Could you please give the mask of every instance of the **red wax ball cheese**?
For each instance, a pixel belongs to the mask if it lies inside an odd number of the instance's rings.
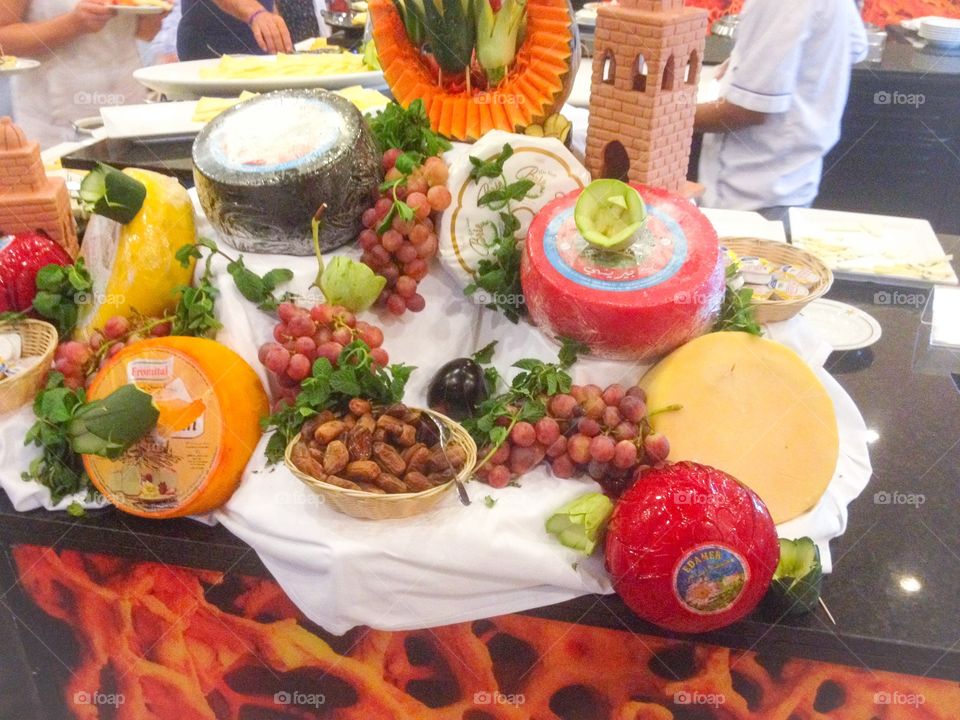
[[[620,253],[591,248],[578,231],[573,214],[580,190],[554,200],[538,213],[529,229],[522,260],[521,278],[525,301],[532,320],[550,336],[571,338],[587,345],[593,353],[603,357],[638,360],[657,358],[711,329],[722,305],[725,283],[717,235],[708,219],[687,200],[663,190],[634,184],[646,204],[647,219],[634,244]]]
[[[751,612],[766,592],[779,560],[778,538],[771,516],[758,496],[729,475],[710,467],[686,461],[644,471],[634,485],[619,500],[608,527],[605,549],[607,567],[617,592],[628,606],[643,619],[669,630],[691,633],[706,632],[729,625]]]
[[[49,264],[68,265],[74,262],[70,256],[61,246],[45,235],[30,232],[17,235],[0,237],[0,312],[22,312],[30,308],[37,291],[35,279],[39,270]]]

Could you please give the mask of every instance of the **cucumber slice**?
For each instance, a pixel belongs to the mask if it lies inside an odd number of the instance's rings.
[[[146,196],[146,186],[139,181],[108,165],[99,163],[85,176],[81,183],[79,195],[85,210],[108,218],[122,224],[131,222],[143,206]]]
[[[813,612],[819,601],[823,575],[819,549],[811,538],[804,537],[797,540],[780,539],[780,559],[764,601],[764,606],[769,612],[778,616],[794,616]]]
[[[592,553],[605,529],[614,508],[612,501],[601,493],[593,492],[579,497],[555,511],[547,521],[545,526],[548,533],[556,536],[563,545],[588,555]]]
[[[629,247],[634,241],[646,218],[645,206],[639,193],[629,185],[618,180],[604,179],[592,182],[579,196],[574,212],[574,218],[578,229],[586,241],[592,245],[601,249],[613,251],[622,251]]]

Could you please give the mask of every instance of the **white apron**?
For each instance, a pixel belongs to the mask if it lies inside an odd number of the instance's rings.
[[[29,139],[38,141],[43,148],[75,139],[72,122],[81,118],[98,115],[101,106],[143,102],[147,91],[131,75],[140,65],[135,36],[137,16],[118,16],[111,19],[99,32],[82,35],[48,53],[35,57],[43,63],[39,68],[12,78],[14,116]],[[69,12],[77,0],[29,0],[24,22],[33,22],[51,19]]]

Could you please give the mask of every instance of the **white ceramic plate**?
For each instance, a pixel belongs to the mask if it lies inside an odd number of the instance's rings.
[[[882,335],[881,326],[872,316],[853,306],[833,300],[821,298],[807,305],[800,313],[836,351],[848,351],[865,348],[877,342]]]
[[[4,66],[0,67],[0,75],[15,75],[35,69],[41,65],[39,61],[27,58],[17,58],[16,63],[11,66]]]
[[[958,285],[958,279],[936,234],[927,220],[805,208],[791,208],[790,213],[793,243],[797,246],[819,256],[839,279],[876,282],[878,277],[895,281],[901,285],[925,287],[935,284]]]
[[[153,15],[167,13],[173,8],[169,6],[139,5],[110,5],[111,9],[118,15]]]
[[[381,87],[384,83],[382,71],[371,71],[356,73],[316,76],[278,77],[236,79],[202,78],[199,71],[203,68],[216,66],[220,59],[207,59],[153,66],[136,70],[133,75],[140,83],[153,90],[163,93],[172,99],[196,99],[203,96],[236,96],[244,90],[255,92],[268,92],[276,90],[296,88],[312,88],[339,89],[355,85],[367,87]]]

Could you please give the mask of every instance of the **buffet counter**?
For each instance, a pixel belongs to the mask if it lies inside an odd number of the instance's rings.
[[[875,474],[867,490],[850,505],[850,523],[844,535],[831,543],[834,572],[825,578],[823,600],[836,622],[835,626],[823,610],[799,620],[774,621],[757,613],[725,630],[693,638],[733,648],[751,649],[767,656],[803,656],[856,667],[891,670],[933,677],[960,679],[960,652],[956,647],[955,593],[960,579],[960,565],[952,555],[960,540],[954,520],[956,473],[960,460],[955,430],[960,424],[960,397],[957,376],[927,374],[923,370],[922,321],[927,292],[874,284],[837,281],[828,296],[867,310],[882,324],[883,338],[870,349],[831,355],[826,367],[856,402],[875,438],[870,448]],[[6,607],[18,618],[35,617],[9,562],[11,547],[26,544],[122,556],[241,575],[269,577],[254,551],[221,526],[207,526],[187,519],[153,523],[109,508],[89,511],[83,519],[44,510],[22,513],[14,510],[5,494],[0,493],[0,540],[5,559],[0,568],[0,586]],[[535,616],[664,636],[663,632],[633,617],[617,596],[588,596],[528,612]],[[32,655],[30,636],[18,632],[10,614],[0,613],[4,646],[16,649],[4,654],[3,689],[31,687],[34,682],[19,659]],[[957,252],[960,237],[940,236],[946,252]],[[17,717],[28,718],[32,693],[16,693],[26,704]]]

